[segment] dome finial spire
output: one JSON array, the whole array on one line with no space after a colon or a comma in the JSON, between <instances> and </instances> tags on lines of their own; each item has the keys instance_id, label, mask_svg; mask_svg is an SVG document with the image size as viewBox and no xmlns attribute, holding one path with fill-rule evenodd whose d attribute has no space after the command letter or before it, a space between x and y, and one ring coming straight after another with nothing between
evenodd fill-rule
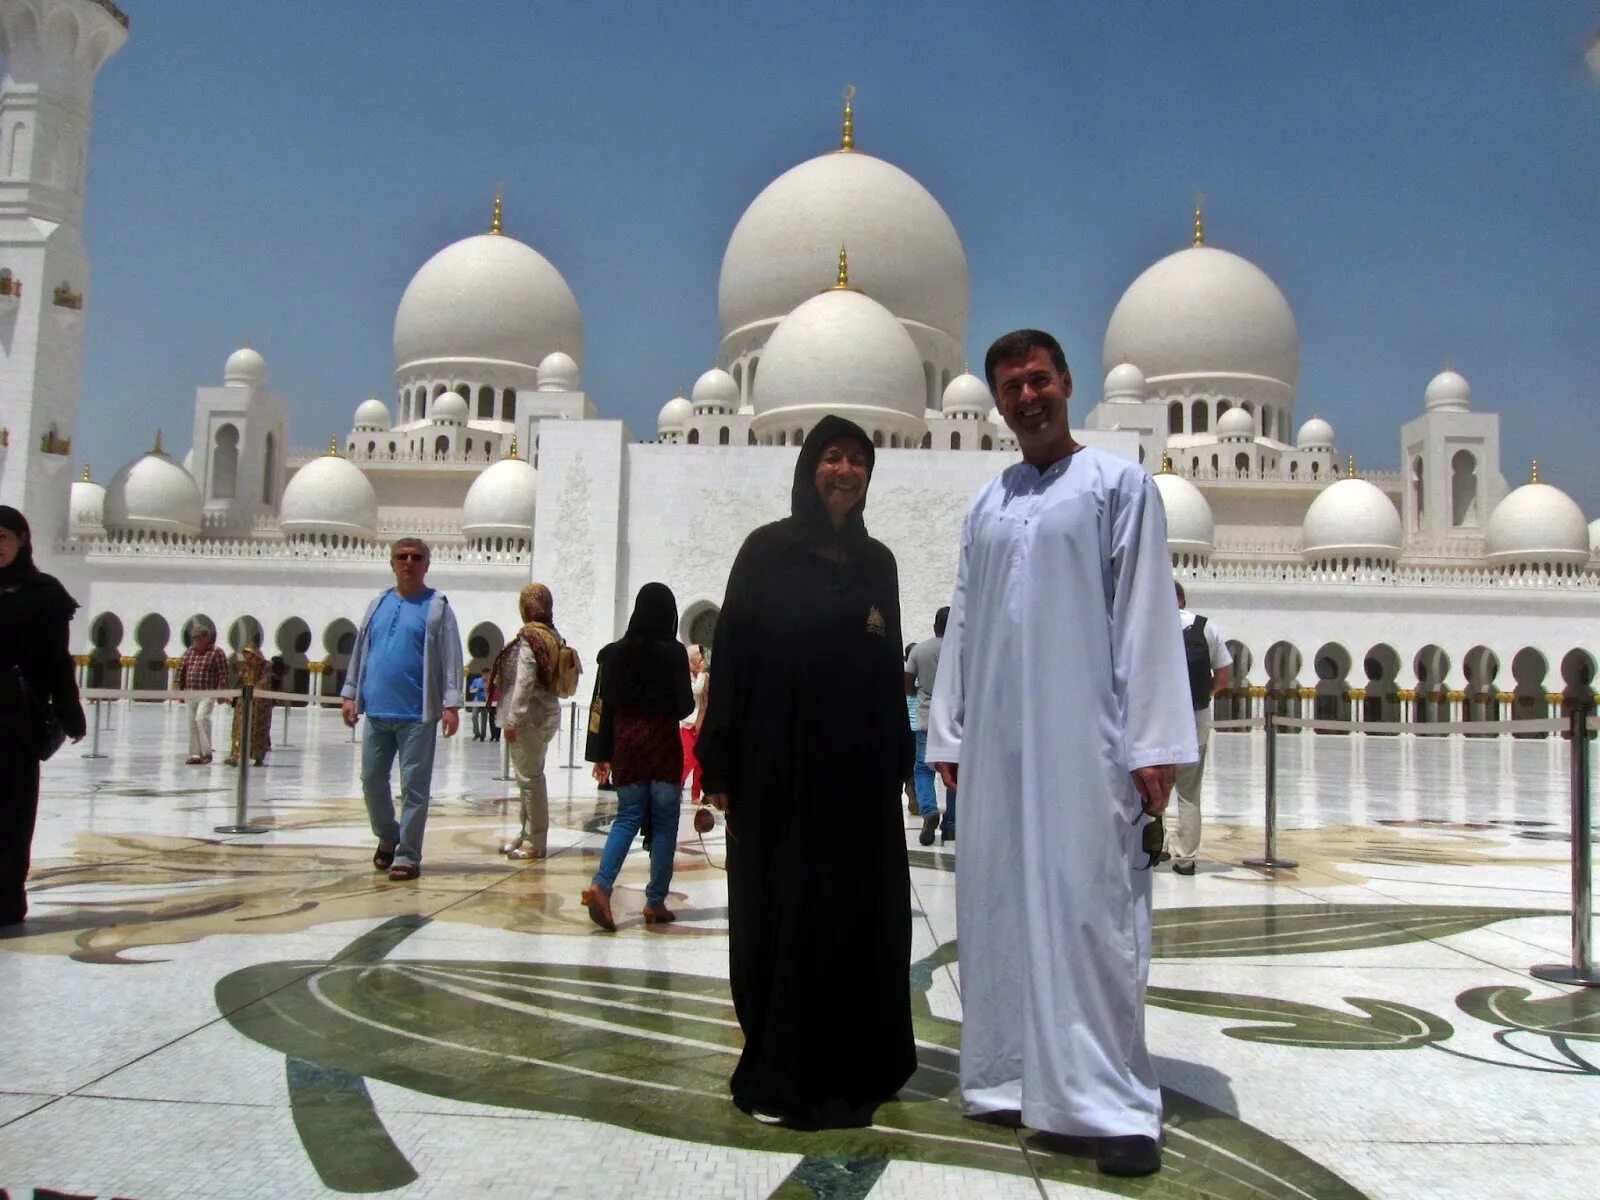
<instances>
[{"instance_id":1,"label":"dome finial spire","mask_svg":"<svg viewBox=\"0 0 1600 1200\"><path fill-rule=\"evenodd\" d=\"M1205 245L1204 208L1205 195L1201 193L1196 196L1194 211L1193 246L1201 247Z\"/></svg>"},{"instance_id":2,"label":"dome finial spire","mask_svg":"<svg viewBox=\"0 0 1600 1200\"><path fill-rule=\"evenodd\" d=\"M1173 474L1174 470L1171 456L1169 451L1164 450L1162 454L1161 469L1159 474Z\"/></svg>"},{"instance_id":3,"label":"dome finial spire","mask_svg":"<svg viewBox=\"0 0 1600 1200\"><path fill-rule=\"evenodd\" d=\"M844 88L844 103L842 135L839 150L847 152L855 150L855 145L853 126L853 100L856 93L856 88L852 83Z\"/></svg>"},{"instance_id":4,"label":"dome finial spire","mask_svg":"<svg viewBox=\"0 0 1600 1200\"><path fill-rule=\"evenodd\" d=\"M334 457L339 457L338 443L337 434L331 436L328 451L328 455Z\"/></svg>"},{"instance_id":5,"label":"dome finial spire","mask_svg":"<svg viewBox=\"0 0 1600 1200\"><path fill-rule=\"evenodd\" d=\"M860 291L850 282L847 249L842 243L839 250L836 282L829 290Z\"/></svg>"},{"instance_id":6,"label":"dome finial spire","mask_svg":"<svg viewBox=\"0 0 1600 1200\"><path fill-rule=\"evenodd\" d=\"M85 460L82 476L82 482L88 483L92 482L91 475L91 469L89 461Z\"/></svg>"},{"instance_id":7,"label":"dome finial spire","mask_svg":"<svg viewBox=\"0 0 1600 1200\"><path fill-rule=\"evenodd\" d=\"M159 427L156 431L152 453L160 455L164 453L162 442L162 433Z\"/></svg>"},{"instance_id":8,"label":"dome finial spire","mask_svg":"<svg viewBox=\"0 0 1600 1200\"><path fill-rule=\"evenodd\" d=\"M1355 456L1353 454L1348 456L1347 463L1347 473L1346 478L1354 479L1359 477L1357 472Z\"/></svg>"},{"instance_id":9,"label":"dome finial spire","mask_svg":"<svg viewBox=\"0 0 1600 1200\"><path fill-rule=\"evenodd\" d=\"M492 216L490 233L498 235L503 233L503 206L504 182L496 184L492 212Z\"/></svg>"},{"instance_id":10,"label":"dome finial spire","mask_svg":"<svg viewBox=\"0 0 1600 1200\"><path fill-rule=\"evenodd\" d=\"M1538 459L1532 460L1530 483L1537 484L1541 482L1539 472Z\"/></svg>"},{"instance_id":11,"label":"dome finial spire","mask_svg":"<svg viewBox=\"0 0 1600 1200\"><path fill-rule=\"evenodd\" d=\"M520 457L518 447L517 434L513 431L505 457L514 459Z\"/></svg>"}]
</instances>

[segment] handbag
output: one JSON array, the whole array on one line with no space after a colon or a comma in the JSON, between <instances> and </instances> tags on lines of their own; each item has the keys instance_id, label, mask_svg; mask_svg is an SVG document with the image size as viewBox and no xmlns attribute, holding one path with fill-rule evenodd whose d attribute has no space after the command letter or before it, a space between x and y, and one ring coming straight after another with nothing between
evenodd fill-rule
<instances>
[{"instance_id":1,"label":"handbag","mask_svg":"<svg viewBox=\"0 0 1600 1200\"><path fill-rule=\"evenodd\" d=\"M32 748L38 761L43 762L51 758L66 740L64 727L48 700L40 704L19 666L13 664L13 671L29 723L32 727Z\"/></svg>"}]
</instances>

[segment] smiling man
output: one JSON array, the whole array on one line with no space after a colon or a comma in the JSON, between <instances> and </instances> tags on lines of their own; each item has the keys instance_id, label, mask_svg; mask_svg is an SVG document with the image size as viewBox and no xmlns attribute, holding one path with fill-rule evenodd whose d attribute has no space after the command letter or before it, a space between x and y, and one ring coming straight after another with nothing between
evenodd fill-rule
<instances>
[{"instance_id":1,"label":"smiling man","mask_svg":"<svg viewBox=\"0 0 1600 1200\"><path fill-rule=\"evenodd\" d=\"M1144 1040L1144 995L1150 955L1150 862L1146 842L1160 850L1159 831L1144 832L1166 808L1176 765L1196 757L1160 493L1140 465L1076 443L1067 420L1072 380L1060 344L1046 332L1023 329L996 340L984 365L1000 413L1016 437L1024 458L978 492L964 523L957 578L934 693L925 753L950 788L960 784L964 834L956 875L963 1013L961 1085L966 1114L1098 1141L1097 1165L1107 1175L1141 1176L1160 1169L1160 1085Z\"/></svg>"}]
</instances>

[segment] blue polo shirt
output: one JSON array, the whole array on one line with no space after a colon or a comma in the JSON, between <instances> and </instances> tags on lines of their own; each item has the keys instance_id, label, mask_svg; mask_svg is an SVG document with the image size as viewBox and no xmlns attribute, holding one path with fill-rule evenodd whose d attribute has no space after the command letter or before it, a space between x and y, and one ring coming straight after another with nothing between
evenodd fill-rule
<instances>
[{"instance_id":1,"label":"blue polo shirt","mask_svg":"<svg viewBox=\"0 0 1600 1200\"><path fill-rule=\"evenodd\" d=\"M381 600L371 620L367 658L362 681L363 708L369 716L387 719L421 721L424 691L423 664L429 606L434 593L432 589L425 589L419 596L407 599L392 591Z\"/></svg>"}]
</instances>

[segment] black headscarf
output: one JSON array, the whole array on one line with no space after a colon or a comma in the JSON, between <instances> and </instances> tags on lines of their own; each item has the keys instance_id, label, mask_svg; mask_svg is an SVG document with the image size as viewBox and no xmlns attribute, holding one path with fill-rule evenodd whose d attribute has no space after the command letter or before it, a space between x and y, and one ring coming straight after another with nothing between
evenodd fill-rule
<instances>
[{"instance_id":1,"label":"black headscarf","mask_svg":"<svg viewBox=\"0 0 1600 1200\"><path fill-rule=\"evenodd\" d=\"M677 710L681 699L680 675L687 676L687 654L676 638L678 614L674 595L664 583L650 582L640 587L625 635L612 647L603 664L605 699L620 709L670 710L675 719L685 714Z\"/></svg>"},{"instance_id":2,"label":"black headscarf","mask_svg":"<svg viewBox=\"0 0 1600 1200\"><path fill-rule=\"evenodd\" d=\"M851 509L841 527L835 531L815 484L816 471L826 444L835 438L848 437L859 442L866 456L869 482L875 463L875 450L870 436L857 424L836 415L830 414L823 417L804 439L796 464L791 496L791 523L801 540L813 545L835 542L846 548L863 543L868 538L863 516L865 496Z\"/></svg>"},{"instance_id":3,"label":"black headscarf","mask_svg":"<svg viewBox=\"0 0 1600 1200\"><path fill-rule=\"evenodd\" d=\"M33 558L30 528L26 519L20 511L10 506L0 504L0 527L10 530L18 537L20 544L13 561L5 567L0 567L0 586L31 583L41 576Z\"/></svg>"}]
</instances>

